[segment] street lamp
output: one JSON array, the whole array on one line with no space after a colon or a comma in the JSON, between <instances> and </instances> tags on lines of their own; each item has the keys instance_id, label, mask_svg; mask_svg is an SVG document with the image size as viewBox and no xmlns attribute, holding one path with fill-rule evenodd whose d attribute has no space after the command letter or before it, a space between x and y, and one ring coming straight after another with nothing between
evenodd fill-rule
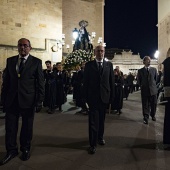
<instances>
[{"instance_id":1,"label":"street lamp","mask_svg":"<svg viewBox=\"0 0 170 170\"><path fill-rule=\"evenodd\" d=\"M73 38L76 40L77 39L79 35L79 32L76 27L73 31Z\"/></svg>"},{"instance_id":2,"label":"street lamp","mask_svg":"<svg viewBox=\"0 0 170 170\"><path fill-rule=\"evenodd\" d=\"M94 40L96 36L96 32L91 32L93 33L89 36L90 42L90 44L93 44L94 42Z\"/></svg>"},{"instance_id":3,"label":"street lamp","mask_svg":"<svg viewBox=\"0 0 170 170\"><path fill-rule=\"evenodd\" d=\"M92 38L94 39L96 35L96 32L92 32Z\"/></svg>"},{"instance_id":4,"label":"street lamp","mask_svg":"<svg viewBox=\"0 0 170 170\"><path fill-rule=\"evenodd\" d=\"M103 40L102 37L99 37L98 40L98 44L101 44Z\"/></svg>"},{"instance_id":5,"label":"street lamp","mask_svg":"<svg viewBox=\"0 0 170 170\"><path fill-rule=\"evenodd\" d=\"M75 40L72 40L72 45L76 44L75 43Z\"/></svg>"},{"instance_id":6,"label":"street lamp","mask_svg":"<svg viewBox=\"0 0 170 170\"><path fill-rule=\"evenodd\" d=\"M102 46L105 47L106 47L106 43L103 43Z\"/></svg>"},{"instance_id":7,"label":"street lamp","mask_svg":"<svg viewBox=\"0 0 170 170\"><path fill-rule=\"evenodd\" d=\"M154 55L154 58L157 59L159 58L159 51L157 50Z\"/></svg>"}]
</instances>

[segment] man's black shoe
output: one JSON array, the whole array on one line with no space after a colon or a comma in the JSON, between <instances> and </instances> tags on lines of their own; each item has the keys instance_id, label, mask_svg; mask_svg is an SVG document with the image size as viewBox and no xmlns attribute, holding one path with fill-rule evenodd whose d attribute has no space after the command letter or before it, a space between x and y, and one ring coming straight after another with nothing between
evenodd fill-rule
<instances>
[{"instance_id":1,"label":"man's black shoe","mask_svg":"<svg viewBox=\"0 0 170 170\"><path fill-rule=\"evenodd\" d=\"M93 154L96 153L96 147L89 147L88 152L89 154Z\"/></svg>"},{"instance_id":2,"label":"man's black shoe","mask_svg":"<svg viewBox=\"0 0 170 170\"><path fill-rule=\"evenodd\" d=\"M82 114L87 115L88 115L88 111L87 111Z\"/></svg>"},{"instance_id":3,"label":"man's black shoe","mask_svg":"<svg viewBox=\"0 0 170 170\"><path fill-rule=\"evenodd\" d=\"M151 118L153 119L151 120L156 121L156 118L154 117Z\"/></svg>"},{"instance_id":4,"label":"man's black shoe","mask_svg":"<svg viewBox=\"0 0 170 170\"><path fill-rule=\"evenodd\" d=\"M148 124L148 120L145 116L143 119L143 123L146 124Z\"/></svg>"},{"instance_id":5,"label":"man's black shoe","mask_svg":"<svg viewBox=\"0 0 170 170\"><path fill-rule=\"evenodd\" d=\"M54 114L55 112L55 110L48 110L48 114Z\"/></svg>"},{"instance_id":6,"label":"man's black shoe","mask_svg":"<svg viewBox=\"0 0 170 170\"><path fill-rule=\"evenodd\" d=\"M30 157L30 151L25 151L21 153L23 154L20 156L20 159L23 161L27 161Z\"/></svg>"},{"instance_id":7,"label":"man's black shoe","mask_svg":"<svg viewBox=\"0 0 170 170\"><path fill-rule=\"evenodd\" d=\"M101 145L105 145L105 140L103 138L102 140L98 140L98 144Z\"/></svg>"},{"instance_id":8,"label":"man's black shoe","mask_svg":"<svg viewBox=\"0 0 170 170\"><path fill-rule=\"evenodd\" d=\"M13 152L15 153L7 153L7 154L0 162L0 166L3 165L7 163L12 159L18 155L18 152Z\"/></svg>"}]
</instances>

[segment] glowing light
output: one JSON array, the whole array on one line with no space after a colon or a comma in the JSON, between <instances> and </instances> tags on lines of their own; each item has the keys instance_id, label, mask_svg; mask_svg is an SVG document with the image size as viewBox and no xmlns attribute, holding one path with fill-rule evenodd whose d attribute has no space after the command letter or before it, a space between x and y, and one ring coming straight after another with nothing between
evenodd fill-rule
<instances>
[{"instance_id":1,"label":"glowing light","mask_svg":"<svg viewBox=\"0 0 170 170\"><path fill-rule=\"evenodd\" d=\"M77 29L76 27L73 31L73 38L76 40L78 38L78 34L79 34Z\"/></svg>"},{"instance_id":2,"label":"glowing light","mask_svg":"<svg viewBox=\"0 0 170 170\"><path fill-rule=\"evenodd\" d=\"M159 51L157 50L154 55L154 56L157 60L159 57Z\"/></svg>"}]
</instances>

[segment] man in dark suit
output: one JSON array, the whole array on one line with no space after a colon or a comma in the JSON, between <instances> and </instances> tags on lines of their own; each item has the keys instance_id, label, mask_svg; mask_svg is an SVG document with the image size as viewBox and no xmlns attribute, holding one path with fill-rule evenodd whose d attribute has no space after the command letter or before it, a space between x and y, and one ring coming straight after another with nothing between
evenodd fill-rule
<instances>
[{"instance_id":1,"label":"man in dark suit","mask_svg":"<svg viewBox=\"0 0 170 170\"><path fill-rule=\"evenodd\" d=\"M148 124L148 121L149 115L151 116L153 121L156 121L155 114L156 114L157 98L157 94L158 92L156 83L157 81L157 72L156 68L150 66L150 64L151 60L149 56L147 56L143 58L144 67L138 70L138 74L137 79L139 86L140 84L141 90L142 107L143 113L143 120L144 124Z\"/></svg>"},{"instance_id":2,"label":"man in dark suit","mask_svg":"<svg viewBox=\"0 0 170 170\"><path fill-rule=\"evenodd\" d=\"M17 138L18 125L19 117L22 116L22 123L20 135L20 149L22 153L20 158L24 161L28 160L30 157L30 153L31 143L33 132L33 123L35 110L38 113L42 107L42 102L44 98L44 80L42 68L42 61L39 59L29 54L31 48L31 44L29 40L25 38L21 38L18 42L18 49L19 55L14 56L7 59L6 68L6 74L3 82L2 95L2 99L3 105L5 109L6 114L5 119L5 131L6 129L5 141L7 153L5 157L0 161L0 165L3 165L10 161L13 158L18 155Z\"/></svg>"},{"instance_id":3,"label":"man in dark suit","mask_svg":"<svg viewBox=\"0 0 170 170\"><path fill-rule=\"evenodd\" d=\"M105 145L105 140L103 139L104 131L104 124L105 118L106 108L111 101L113 101L114 95L114 78L113 67L112 63L104 60L104 58L105 50L103 46L100 45L95 48L95 56L96 56L95 60L87 62L85 66L84 73L84 81L83 85L84 91L84 99L86 103L89 108L89 114L88 112L89 120L89 144L90 142L89 153L93 155L96 151L96 149L97 143L101 145Z\"/></svg>"}]
</instances>

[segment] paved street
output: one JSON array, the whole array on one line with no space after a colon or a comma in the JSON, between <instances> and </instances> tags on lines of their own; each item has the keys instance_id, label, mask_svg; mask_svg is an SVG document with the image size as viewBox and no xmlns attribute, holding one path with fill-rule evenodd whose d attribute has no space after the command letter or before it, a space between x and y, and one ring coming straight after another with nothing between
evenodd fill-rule
<instances>
[{"instance_id":1,"label":"paved street","mask_svg":"<svg viewBox=\"0 0 170 170\"><path fill-rule=\"evenodd\" d=\"M10 169L15 170L33 170L31 169L40 170L170 170L170 150L164 150L162 143L163 122L164 114L164 105L159 105L157 109L156 122L149 119L149 125L143 124L140 94L141 93L137 92L130 95L128 100L124 100L124 107L122 110L123 112L120 116L112 113L106 115L105 134L106 146L98 146L96 154L90 156L87 152L88 144L88 128L87 124L88 120L88 115L74 114L80 110L74 107L71 94L68 98L68 102L64 105L62 114L56 110L56 114L47 114L44 108L41 113L37 113L35 117L34 128L34 135L32 143L31 156L29 160L24 162L20 160L18 156L5 165L0 167L0 170L6 170ZM0 159L5 155L4 134L4 119L0 119Z\"/></svg>"}]
</instances>

